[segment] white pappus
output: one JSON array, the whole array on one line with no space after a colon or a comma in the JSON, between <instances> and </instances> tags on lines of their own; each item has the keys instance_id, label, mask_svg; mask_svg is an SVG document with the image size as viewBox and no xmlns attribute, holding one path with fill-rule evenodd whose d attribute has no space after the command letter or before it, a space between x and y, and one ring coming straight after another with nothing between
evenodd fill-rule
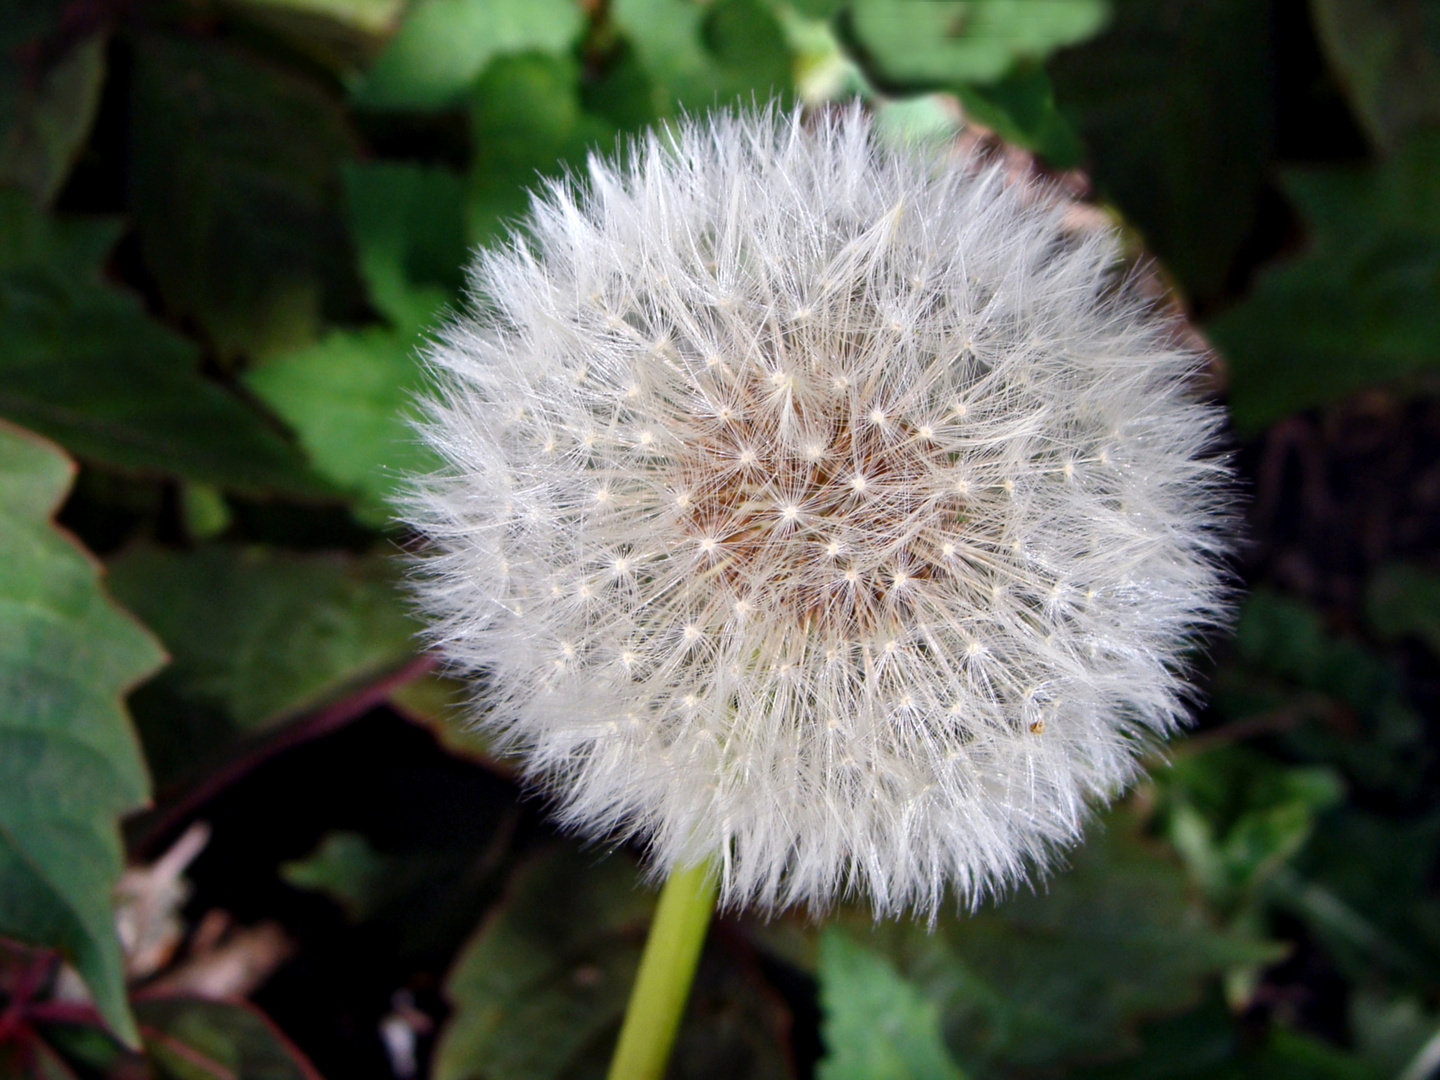
<instances>
[{"instance_id":1,"label":"white pappus","mask_svg":"<svg viewBox=\"0 0 1440 1080\"><path fill-rule=\"evenodd\" d=\"M859 108L810 119L774 108L693 119L636 141L618 160L590 159L587 177L546 184L518 234L477 258L471 311L451 324L429 353L439 381L422 433L447 464L416 483L406 513L430 543L416 577L435 643L454 668L482 679L473 715L555 799L562 823L592 838L641 840L658 875L710 858L721 871L721 904L822 909L844 895L868 899L878 914L909 908L933 915L950 887L966 905L1025 878L1078 836L1089 804L1115 795L1137 773L1137 758L1185 718L1184 650L1224 616L1230 473L1213 448L1223 413L1194 397L1199 358L1181 343L1176 320L1126 282L1111 232L1069 233L1059 200L973 158L884 149Z\"/></svg>"}]
</instances>

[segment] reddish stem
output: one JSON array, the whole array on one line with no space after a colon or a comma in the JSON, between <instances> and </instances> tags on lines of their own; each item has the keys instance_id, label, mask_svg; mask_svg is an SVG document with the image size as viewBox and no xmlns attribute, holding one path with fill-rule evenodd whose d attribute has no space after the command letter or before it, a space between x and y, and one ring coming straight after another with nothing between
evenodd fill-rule
<instances>
[{"instance_id":1,"label":"reddish stem","mask_svg":"<svg viewBox=\"0 0 1440 1080\"><path fill-rule=\"evenodd\" d=\"M438 667L438 657L428 653L417 657L365 687L282 727L274 735L224 764L197 783L167 807L146 827L143 835L133 846L138 853L148 855L193 816L198 809L262 764L286 751L340 729L382 703L402 686Z\"/></svg>"}]
</instances>

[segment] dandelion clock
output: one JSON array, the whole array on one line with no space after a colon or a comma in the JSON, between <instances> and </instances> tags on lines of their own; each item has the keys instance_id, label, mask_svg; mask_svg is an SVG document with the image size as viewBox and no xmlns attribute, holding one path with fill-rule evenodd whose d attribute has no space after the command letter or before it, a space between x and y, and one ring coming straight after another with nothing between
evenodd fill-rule
<instances>
[{"instance_id":1,"label":"dandelion clock","mask_svg":"<svg viewBox=\"0 0 1440 1080\"><path fill-rule=\"evenodd\" d=\"M1069 232L1058 200L974 159L884 148L860 109L809 119L776 110L719 114L642 138L617 160L592 159L584 179L547 184L515 237L477 258L471 311L450 325L429 355L439 381L423 432L446 465L417 483L409 514L430 543L418 580L436 646L455 668L485 680L474 719L514 754L569 828L594 839L639 841L666 887L612 1076L658 1075L673 1028L712 902L767 911L863 898L879 914L937 911L949 890L969 905L1026 877L1079 835L1089 805L1123 789L1143 753L1184 719L1183 651L1222 615L1228 472L1213 451L1221 411L1194 398L1198 357L1183 345L1177 324L1119 272L1114 234Z\"/></svg>"}]
</instances>

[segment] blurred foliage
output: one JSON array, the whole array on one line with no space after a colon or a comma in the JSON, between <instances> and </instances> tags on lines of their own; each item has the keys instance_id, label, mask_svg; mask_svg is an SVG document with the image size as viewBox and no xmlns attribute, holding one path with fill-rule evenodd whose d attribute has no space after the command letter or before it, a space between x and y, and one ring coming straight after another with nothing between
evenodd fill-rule
<instances>
[{"instance_id":1,"label":"blurred foliage","mask_svg":"<svg viewBox=\"0 0 1440 1080\"><path fill-rule=\"evenodd\" d=\"M1022 894L924 926L842 910L825 924L724 917L713 926L670 1075L697 1078L1198 1080L1417 1077L1440 1029L1440 815L1432 718L1440 695L1440 538L1425 527L1387 530L1340 504L1332 533L1289 537L1266 522L1306 515L1348 460L1334 448L1357 410L1384 408L1394 501L1440 519L1440 431L1427 426L1440 334L1440 17L1427 0L154 0L11 0L0 19L0 1077L128 1080L426 1076L452 1080L554 1080L602 1075L653 903L630 853L586 851L550 834L504 764L452 715L466 693L420 658L394 555L411 542L389 509L406 475L430 463L411 432L427 343L465 298L465 262L523 222L531 187L688 110L777 98L814 107L860 95L889 139L1018 143L1010 161L1098 199L1216 346L1244 470L1259 507L1235 638L1197 661L1214 695L1196 733L1132 798L1100 816L1069 868ZM215 821L213 846L187 869L168 846L197 817ZM265 960L234 927L269 920L294 947Z\"/></svg>"}]
</instances>

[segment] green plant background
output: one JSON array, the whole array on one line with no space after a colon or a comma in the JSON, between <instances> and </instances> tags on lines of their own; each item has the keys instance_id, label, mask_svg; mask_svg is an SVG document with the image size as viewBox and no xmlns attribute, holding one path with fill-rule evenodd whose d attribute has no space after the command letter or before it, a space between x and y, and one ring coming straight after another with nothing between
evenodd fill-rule
<instances>
[{"instance_id":1,"label":"green plant background","mask_svg":"<svg viewBox=\"0 0 1440 1080\"><path fill-rule=\"evenodd\" d=\"M397 483L428 460L408 429L425 336L463 301L465 259L525 214L528 187L685 110L778 97L816 107L861 95L894 137L1007 139L1027 155L1016 160L1092 197L1148 256L1215 350L1251 517L1237 634L1195 658L1214 699L1145 785L1099 818L1065 869L1004 903L925 926L843 910L823 924L724 916L712 931L670 1074L693 1078L1205 1080L1250 1077L1420 1080L1440 1046L1440 817L1434 731L1440 669L1440 5L1415 0L0 0L0 1077L189 1080L428 1076L440 1080L555 1080L603 1075L653 901L631 852L585 850L546 827L543 809L453 716L462 693L419 654L393 555L412 542L385 509ZM195 820L209 823L209 843L166 895L167 954L147 966L115 920L139 918L133 883ZM215 1001L196 980L219 917L237 956L248 926L287 943L247 986Z\"/></svg>"}]
</instances>

